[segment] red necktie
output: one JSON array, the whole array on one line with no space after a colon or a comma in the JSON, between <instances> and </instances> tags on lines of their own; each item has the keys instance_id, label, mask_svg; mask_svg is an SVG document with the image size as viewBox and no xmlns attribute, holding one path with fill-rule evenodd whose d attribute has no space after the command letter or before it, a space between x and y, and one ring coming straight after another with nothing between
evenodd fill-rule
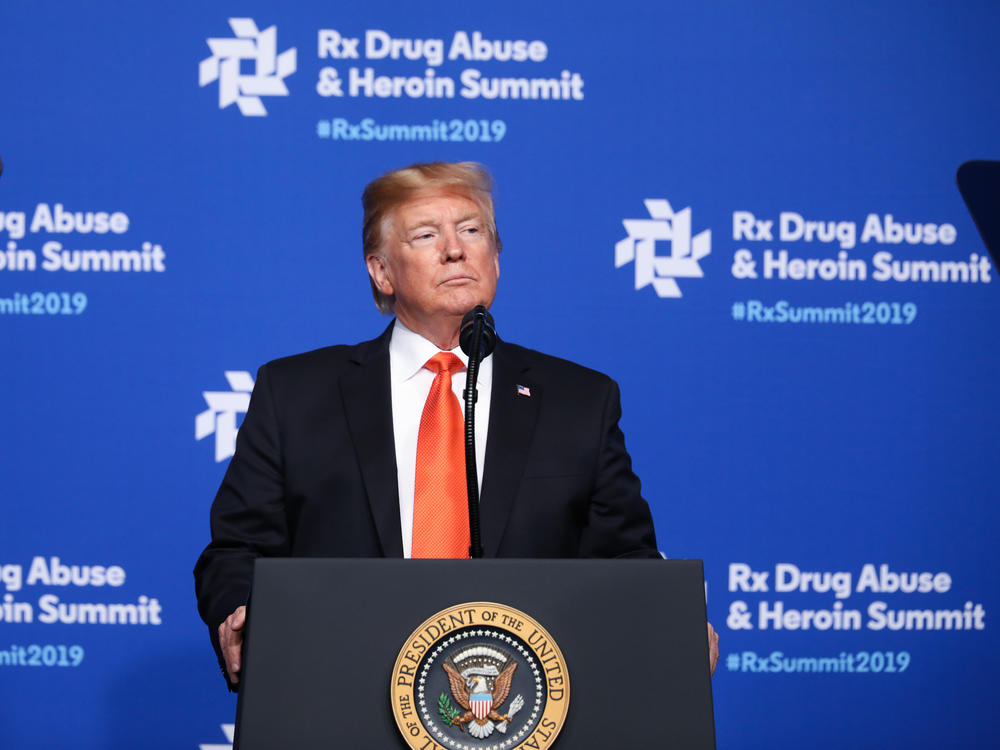
<instances>
[{"instance_id":1,"label":"red necktie","mask_svg":"<svg viewBox=\"0 0 1000 750\"><path fill-rule=\"evenodd\" d=\"M421 418L417 442L412 545L411 554L413 558L465 558L469 556L468 500L465 470L464 421L459 401L452 391L451 375L465 367L455 354L442 352L429 359L425 367L437 373L429 391Z\"/></svg>"}]
</instances>

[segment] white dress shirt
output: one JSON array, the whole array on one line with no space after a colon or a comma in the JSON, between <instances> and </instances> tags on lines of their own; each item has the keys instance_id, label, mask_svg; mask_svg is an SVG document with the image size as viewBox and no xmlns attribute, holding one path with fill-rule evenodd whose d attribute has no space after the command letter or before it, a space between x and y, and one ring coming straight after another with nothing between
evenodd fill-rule
<instances>
[{"instance_id":1,"label":"white dress shirt","mask_svg":"<svg viewBox=\"0 0 1000 750\"><path fill-rule=\"evenodd\" d=\"M406 327L397 319L394 325L389 346L390 362L391 399L403 552L405 558L411 558L416 456L420 419L435 373L425 368L424 364L440 350L431 342ZM493 359L491 355L480 363L477 380L478 397L475 415L476 461L479 486L481 490L490 409ZM464 415L463 391L466 384L466 369L452 375L452 389L459 401L460 409ZM459 347L451 351L467 366L468 358Z\"/></svg>"}]
</instances>

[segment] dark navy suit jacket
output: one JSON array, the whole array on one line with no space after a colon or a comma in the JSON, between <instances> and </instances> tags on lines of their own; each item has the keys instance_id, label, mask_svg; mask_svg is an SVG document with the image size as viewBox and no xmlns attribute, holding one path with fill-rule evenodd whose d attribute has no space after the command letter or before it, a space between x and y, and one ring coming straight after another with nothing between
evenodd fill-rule
<instances>
[{"instance_id":1,"label":"dark navy suit jacket","mask_svg":"<svg viewBox=\"0 0 1000 750\"><path fill-rule=\"evenodd\" d=\"M333 346L271 362L260 368L247 413L238 434L236 450L211 509L212 540L199 559L194 571L200 612L217 647L217 626L249 597L254 559L259 556L336 557L402 557L402 547L391 407L389 353L392 324L379 338L353 346ZM658 556L652 520L619 428L620 404L618 385L600 372L501 341L494 352L491 404L480 504L483 549L486 557L552 558Z\"/></svg>"}]
</instances>

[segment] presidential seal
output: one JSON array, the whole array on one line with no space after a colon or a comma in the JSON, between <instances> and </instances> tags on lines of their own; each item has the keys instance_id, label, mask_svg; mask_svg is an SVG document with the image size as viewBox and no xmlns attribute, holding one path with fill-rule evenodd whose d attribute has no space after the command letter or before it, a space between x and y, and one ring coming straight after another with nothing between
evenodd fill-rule
<instances>
[{"instance_id":1,"label":"presidential seal","mask_svg":"<svg viewBox=\"0 0 1000 750\"><path fill-rule=\"evenodd\" d=\"M395 721L410 748L422 750L508 750L549 748L562 728L568 710L570 687L566 664L561 651L545 629L525 613L502 604L479 602L456 605L432 615L405 641L393 668L390 698Z\"/></svg>"}]
</instances>

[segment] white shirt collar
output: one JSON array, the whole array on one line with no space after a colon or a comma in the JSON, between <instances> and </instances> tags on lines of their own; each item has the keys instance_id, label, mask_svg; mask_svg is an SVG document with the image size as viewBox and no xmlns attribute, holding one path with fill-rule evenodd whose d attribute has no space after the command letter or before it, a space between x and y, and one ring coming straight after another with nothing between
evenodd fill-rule
<instances>
[{"instance_id":1,"label":"white shirt collar","mask_svg":"<svg viewBox=\"0 0 1000 750\"><path fill-rule=\"evenodd\" d=\"M394 324L389 346L390 356L393 362L392 377L398 382L407 381L421 371L428 360L441 351L437 346L424 337L408 328L397 319ZM481 364L477 378L477 387L482 388L491 385L492 363L489 356ZM449 351L459 357L466 369L468 365L468 357L459 346Z\"/></svg>"}]
</instances>

